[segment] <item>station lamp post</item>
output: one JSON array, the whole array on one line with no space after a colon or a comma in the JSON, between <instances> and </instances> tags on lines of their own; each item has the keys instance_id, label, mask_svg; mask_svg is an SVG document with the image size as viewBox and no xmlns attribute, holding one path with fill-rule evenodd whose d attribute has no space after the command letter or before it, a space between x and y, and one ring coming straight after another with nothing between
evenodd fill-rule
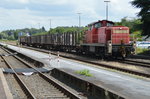
<instances>
[{"instance_id":1,"label":"station lamp post","mask_svg":"<svg viewBox=\"0 0 150 99\"><path fill-rule=\"evenodd\" d=\"M40 23L38 23L39 27L39 31L41 32L41 27Z\"/></svg>"},{"instance_id":2,"label":"station lamp post","mask_svg":"<svg viewBox=\"0 0 150 99\"><path fill-rule=\"evenodd\" d=\"M105 0L107 1L103 1L106 2L106 20L108 20L108 3L111 1Z\"/></svg>"},{"instance_id":3,"label":"station lamp post","mask_svg":"<svg viewBox=\"0 0 150 99\"><path fill-rule=\"evenodd\" d=\"M49 19L50 25L50 31L51 29L51 19Z\"/></svg>"},{"instance_id":4,"label":"station lamp post","mask_svg":"<svg viewBox=\"0 0 150 99\"><path fill-rule=\"evenodd\" d=\"M77 13L79 16L79 29L81 26L81 15L80 17L81 13Z\"/></svg>"}]
</instances>

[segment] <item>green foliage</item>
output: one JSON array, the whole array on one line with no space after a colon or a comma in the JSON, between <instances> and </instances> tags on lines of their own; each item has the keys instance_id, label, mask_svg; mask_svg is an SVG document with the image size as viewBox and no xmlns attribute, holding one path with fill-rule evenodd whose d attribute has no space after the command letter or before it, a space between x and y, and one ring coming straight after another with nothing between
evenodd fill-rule
<instances>
[{"instance_id":1,"label":"green foliage","mask_svg":"<svg viewBox=\"0 0 150 99\"><path fill-rule=\"evenodd\" d=\"M142 54L147 52L150 51L149 49L143 48L137 48L136 53L138 54Z\"/></svg>"},{"instance_id":2,"label":"green foliage","mask_svg":"<svg viewBox=\"0 0 150 99\"><path fill-rule=\"evenodd\" d=\"M29 29L29 28L22 29L10 30L2 31L0 34L0 39L14 40L17 40L18 38L18 34L21 33L24 35L22 36L26 36L28 32L30 35L36 35L34 34L38 35L47 34L45 29L43 26L41 29L37 29L33 28Z\"/></svg>"},{"instance_id":3,"label":"green foliage","mask_svg":"<svg viewBox=\"0 0 150 99\"><path fill-rule=\"evenodd\" d=\"M10 37L9 35L7 39L10 40L15 40L14 35L10 35Z\"/></svg>"},{"instance_id":4,"label":"green foliage","mask_svg":"<svg viewBox=\"0 0 150 99\"><path fill-rule=\"evenodd\" d=\"M45 28L43 26L41 29L41 32L46 32Z\"/></svg>"},{"instance_id":5,"label":"green foliage","mask_svg":"<svg viewBox=\"0 0 150 99\"><path fill-rule=\"evenodd\" d=\"M0 34L0 39L5 39L9 36L8 35L2 32Z\"/></svg>"},{"instance_id":6,"label":"green foliage","mask_svg":"<svg viewBox=\"0 0 150 99\"><path fill-rule=\"evenodd\" d=\"M133 39L134 41L136 38L136 41L142 41L142 38L141 31L137 31L133 32L130 36L131 40Z\"/></svg>"},{"instance_id":7,"label":"green foliage","mask_svg":"<svg viewBox=\"0 0 150 99\"><path fill-rule=\"evenodd\" d=\"M149 38L150 34L150 0L133 0L131 3L134 7L139 8L140 8L140 12L138 14L139 17L141 17L141 21L143 22L142 27L142 31L143 29L142 35L146 35L144 36L148 35Z\"/></svg>"},{"instance_id":8,"label":"green foliage","mask_svg":"<svg viewBox=\"0 0 150 99\"><path fill-rule=\"evenodd\" d=\"M82 43L83 39L83 38L85 31L86 30L89 28L85 27L80 27L82 28L76 27L57 27L53 29L52 29L49 31L47 32L50 34L62 33L66 33L77 32L79 34L77 38L77 43L80 44Z\"/></svg>"},{"instance_id":9,"label":"green foliage","mask_svg":"<svg viewBox=\"0 0 150 99\"><path fill-rule=\"evenodd\" d=\"M78 31L82 32L88 29L86 28L88 27L84 27L78 28L80 27L57 27L53 29L52 28L49 32L48 30L48 33L53 34L57 33L61 33L74 32L80 32Z\"/></svg>"},{"instance_id":10,"label":"green foliage","mask_svg":"<svg viewBox=\"0 0 150 99\"><path fill-rule=\"evenodd\" d=\"M70 32L68 33L73 32L80 32L80 35L78 37L78 42L80 43L82 41L83 37L84 31L87 30L87 27L80 27L82 28L76 27L57 27L53 29L51 29L51 30L47 32L43 26L41 29L37 29L33 28L29 29L29 28L22 29L10 30L2 31L0 34L0 39L15 40L19 39L18 38L18 34L21 33L22 33L22 36L26 36L28 32L30 35L41 35L50 34L61 33L65 33Z\"/></svg>"},{"instance_id":11,"label":"green foliage","mask_svg":"<svg viewBox=\"0 0 150 99\"><path fill-rule=\"evenodd\" d=\"M49 33L47 32L43 32L39 33L33 34L34 36L37 35L44 35Z\"/></svg>"},{"instance_id":12,"label":"green foliage","mask_svg":"<svg viewBox=\"0 0 150 99\"><path fill-rule=\"evenodd\" d=\"M83 69L85 70L77 71L76 72L77 74L84 75L90 77L94 75L90 74L89 70Z\"/></svg>"},{"instance_id":13,"label":"green foliage","mask_svg":"<svg viewBox=\"0 0 150 99\"><path fill-rule=\"evenodd\" d=\"M136 18L130 19L127 18L129 17L125 17L121 19L121 22L116 22L115 25L117 25L126 26L130 28L130 33L132 33L136 31L141 31L142 27L141 29L142 21L141 23L140 19L134 19Z\"/></svg>"},{"instance_id":14,"label":"green foliage","mask_svg":"<svg viewBox=\"0 0 150 99\"><path fill-rule=\"evenodd\" d=\"M2 47L7 48L8 48L8 45L5 45Z\"/></svg>"},{"instance_id":15,"label":"green foliage","mask_svg":"<svg viewBox=\"0 0 150 99\"><path fill-rule=\"evenodd\" d=\"M9 41L13 42L16 41L14 42L19 42L16 40L12 40L4 39L0 39L0 41L5 42L11 42Z\"/></svg>"},{"instance_id":16,"label":"green foliage","mask_svg":"<svg viewBox=\"0 0 150 99\"><path fill-rule=\"evenodd\" d=\"M141 35L141 31L137 31L133 32L134 36L138 38L139 38L143 37Z\"/></svg>"}]
</instances>

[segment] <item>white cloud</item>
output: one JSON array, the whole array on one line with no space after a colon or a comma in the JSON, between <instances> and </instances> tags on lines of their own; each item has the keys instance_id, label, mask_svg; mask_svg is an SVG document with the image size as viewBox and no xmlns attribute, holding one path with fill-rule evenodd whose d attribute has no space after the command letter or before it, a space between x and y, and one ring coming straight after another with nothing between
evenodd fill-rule
<instances>
[{"instance_id":1,"label":"white cloud","mask_svg":"<svg viewBox=\"0 0 150 99\"><path fill-rule=\"evenodd\" d=\"M85 15L86 15L91 18L98 18L101 16L96 12L97 6L97 2L96 4L97 0L86 0L86 3L85 0L71 0L70 2L71 6L72 4L74 8L74 12L77 12L75 13L79 12L84 14Z\"/></svg>"},{"instance_id":2,"label":"white cloud","mask_svg":"<svg viewBox=\"0 0 150 99\"><path fill-rule=\"evenodd\" d=\"M7 29L12 28L18 28L33 27L38 28L38 23L41 23L41 26L46 26L48 29L49 25L49 21L48 21L51 17L52 21L52 25L53 27L60 26L71 26L78 25L78 17L77 13L79 12L82 13L81 16L81 24L84 25L84 26L93 21L101 20L105 19L105 10L106 5L104 2L104 0L2 0L1 3L6 2L10 4L11 4L9 9L8 10L9 5L6 5L6 8L3 4L3 8L0 8L0 27L3 27ZM111 0L111 2L109 4L109 19L113 21L118 21L122 18L126 16L133 17L135 17L137 12L139 11L138 9L134 9L129 2L132 0ZM56 11L54 10L57 9L57 6L63 8ZM18 9L15 9L15 6L17 6L20 5ZM38 10L41 8L45 8L45 10ZM21 9L20 6L23 6ZM14 5L14 10L13 8ZM48 9L46 8L49 7ZM61 13L64 12L66 13ZM69 13L70 15L67 14Z\"/></svg>"},{"instance_id":3,"label":"white cloud","mask_svg":"<svg viewBox=\"0 0 150 99\"><path fill-rule=\"evenodd\" d=\"M66 4L71 0L29 0L31 4L32 3L35 4L39 4L52 5L61 5Z\"/></svg>"},{"instance_id":4,"label":"white cloud","mask_svg":"<svg viewBox=\"0 0 150 99\"><path fill-rule=\"evenodd\" d=\"M112 10L111 11L115 10L114 11L115 14L116 12L116 15L120 15L118 14L125 16L135 16L135 12L136 14L139 10L138 9L134 9L131 4L130 2L133 0L111 0L112 2L111 1L111 6Z\"/></svg>"},{"instance_id":5,"label":"white cloud","mask_svg":"<svg viewBox=\"0 0 150 99\"><path fill-rule=\"evenodd\" d=\"M49 19L52 19L52 26L53 28L57 26L71 26L75 25L76 21L72 20L72 18L71 17L63 16L64 17L58 16L50 16L52 17L46 16L39 16L33 15L33 13L37 13L39 12L28 10L30 9L23 9L17 10L15 9L11 10L0 8L0 13L2 13L2 16L1 14L0 19L2 24L0 24L1 29L5 30L10 29L26 28L25 27L29 28L33 27L34 28L39 28L38 22L39 24L40 22L41 26L47 27L45 28L49 29Z\"/></svg>"},{"instance_id":6,"label":"white cloud","mask_svg":"<svg viewBox=\"0 0 150 99\"><path fill-rule=\"evenodd\" d=\"M3 0L10 3L12 2L13 3L20 3L24 4L29 3L29 0Z\"/></svg>"}]
</instances>

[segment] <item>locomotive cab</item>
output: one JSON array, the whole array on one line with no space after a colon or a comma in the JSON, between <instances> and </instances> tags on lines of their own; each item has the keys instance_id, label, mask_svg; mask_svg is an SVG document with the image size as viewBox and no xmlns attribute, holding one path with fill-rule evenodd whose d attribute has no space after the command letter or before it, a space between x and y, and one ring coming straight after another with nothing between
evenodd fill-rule
<instances>
[{"instance_id":1,"label":"locomotive cab","mask_svg":"<svg viewBox=\"0 0 150 99\"><path fill-rule=\"evenodd\" d=\"M88 31L86 31L85 36L86 39L85 39L84 43L97 43L98 41L98 34L99 28L107 26L112 26L115 24L111 21L104 20L100 21L100 19L98 22L94 22L88 25Z\"/></svg>"},{"instance_id":2,"label":"locomotive cab","mask_svg":"<svg viewBox=\"0 0 150 99\"><path fill-rule=\"evenodd\" d=\"M125 56L130 53L127 52L130 52L131 44L129 42L130 37L129 36L129 28L124 26L113 26L111 27L106 27L106 31L107 35L106 37L107 45L110 45L111 43L111 46L107 46L108 53L112 54L114 56L118 55L117 56L127 57Z\"/></svg>"}]
</instances>

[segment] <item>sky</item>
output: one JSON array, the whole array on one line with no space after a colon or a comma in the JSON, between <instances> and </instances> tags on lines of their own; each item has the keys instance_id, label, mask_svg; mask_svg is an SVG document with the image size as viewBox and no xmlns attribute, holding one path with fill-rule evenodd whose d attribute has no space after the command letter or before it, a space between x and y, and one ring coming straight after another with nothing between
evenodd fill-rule
<instances>
[{"instance_id":1,"label":"sky","mask_svg":"<svg viewBox=\"0 0 150 99\"><path fill-rule=\"evenodd\" d=\"M43 26L48 30L49 30L50 26L50 19L51 21L51 28L54 28L60 26L78 26L79 24L79 14L76 13L82 13L80 14L81 20L81 26L85 26L90 23L100 20L102 20L106 19L106 3L102 0L0 0L0 31L11 29L33 28L39 28ZM110 2L108 5L109 10L108 11L109 14L108 19L112 21L120 21L123 17L127 17L131 18L136 17L136 16L138 12L140 10L135 8L129 3L133 0L110 0Z\"/></svg>"}]
</instances>

